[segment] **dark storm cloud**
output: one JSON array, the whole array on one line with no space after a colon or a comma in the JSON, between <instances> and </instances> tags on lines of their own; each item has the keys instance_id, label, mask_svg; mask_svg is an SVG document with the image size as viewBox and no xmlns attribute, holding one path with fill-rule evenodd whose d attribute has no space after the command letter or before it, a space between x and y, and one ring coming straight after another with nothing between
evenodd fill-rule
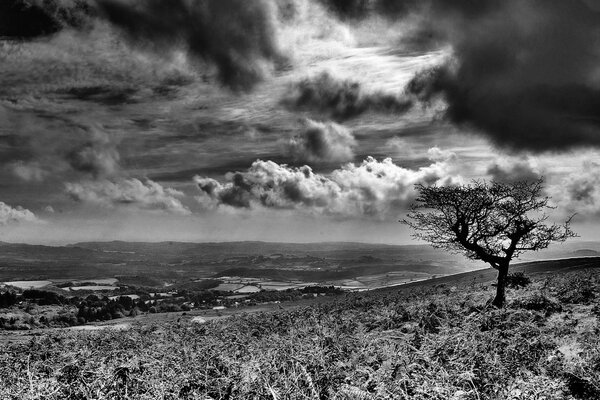
<instances>
[{"instance_id":1,"label":"dark storm cloud","mask_svg":"<svg viewBox=\"0 0 600 400\"><path fill-rule=\"evenodd\" d=\"M373 14L380 14L390 18L393 18L404 15L410 12L420 4L420 0L319 0L325 7L339 16L344 19L360 19Z\"/></svg>"},{"instance_id":2,"label":"dark storm cloud","mask_svg":"<svg viewBox=\"0 0 600 400\"><path fill-rule=\"evenodd\" d=\"M291 92L282 102L289 108L296 110L308 110L320 114L325 114L337 120L343 120L355 117L367 111L401 113L409 109L412 105L411 101L401 96L396 96L379 92L369 92L364 90L359 83L354 81L337 79L326 71L316 76L304 79L293 85Z\"/></svg>"},{"instance_id":3,"label":"dark storm cloud","mask_svg":"<svg viewBox=\"0 0 600 400\"><path fill-rule=\"evenodd\" d=\"M85 0L1 0L0 5L0 36L23 38L31 38L55 33L67 27L81 28L89 25L94 14L94 10L90 3Z\"/></svg>"},{"instance_id":4,"label":"dark storm cloud","mask_svg":"<svg viewBox=\"0 0 600 400\"><path fill-rule=\"evenodd\" d=\"M217 66L219 77L222 83L232 88L246 90L262 79L266 68L284 61L276 42L275 21L277 14L274 4L266 0L247 1L243 0L150 0L142 2L122 0L97 0L100 8L110 22L119 27L136 43L144 45L151 44L158 50L167 50L176 45L183 45L192 56L212 62Z\"/></svg>"},{"instance_id":5,"label":"dark storm cloud","mask_svg":"<svg viewBox=\"0 0 600 400\"><path fill-rule=\"evenodd\" d=\"M451 45L454 55L444 64L417 75L406 88L425 104L439 97L444 98L448 106L444 113L445 117L455 124L473 128L485 134L500 146L514 150L548 151L588 145L600 146L600 8L595 1L585 0L424 0L420 1L410 0L321 0L331 11L342 19L360 19L375 15L404 19L411 27L400 42L403 48L428 50L433 46Z\"/></svg>"},{"instance_id":6,"label":"dark storm cloud","mask_svg":"<svg viewBox=\"0 0 600 400\"><path fill-rule=\"evenodd\" d=\"M351 132L346 128L340 125L333 123L323 123L307 120L303 131L289 141L288 146L290 154L296 161L305 162L345 162L353 160L356 142Z\"/></svg>"},{"instance_id":7,"label":"dark storm cloud","mask_svg":"<svg viewBox=\"0 0 600 400\"><path fill-rule=\"evenodd\" d=\"M560 150L573 146L600 145L600 14L582 1L543 0L529 1L510 0L504 1L432 1L428 11L437 24L439 33L453 46L454 58L443 65L417 75L407 89L425 102L440 96L447 102L446 118L455 124L469 126L489 136L496 144L515 150Z\"/></svg>"}]
</instances>

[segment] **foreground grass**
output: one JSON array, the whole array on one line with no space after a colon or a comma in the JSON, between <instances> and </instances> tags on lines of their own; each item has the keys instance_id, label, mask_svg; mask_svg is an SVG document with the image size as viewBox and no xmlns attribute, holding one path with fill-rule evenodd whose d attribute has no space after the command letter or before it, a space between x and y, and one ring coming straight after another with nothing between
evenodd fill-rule
<instances>
[{"instance_id":1,"label":"foreground grass","mask_svg":"<svg viewBox=\"0 0 600 400\"><path fill-rule=\"evenodd\" d=\"M534 280L528 288L508 291L509 303L506 309L498 310L484 306L493 293L485 286L446 287L416 288L399 292L350 294L329 302L299 309L241 316L200 324L183 321L175 325L138 325L127 331L61 332L34 339L30 343L6 345L0 356L0 399L438 399L600 399L600 303L597 295L600 288L600 275L593 270Z\"/></svg>"}]
</instances>

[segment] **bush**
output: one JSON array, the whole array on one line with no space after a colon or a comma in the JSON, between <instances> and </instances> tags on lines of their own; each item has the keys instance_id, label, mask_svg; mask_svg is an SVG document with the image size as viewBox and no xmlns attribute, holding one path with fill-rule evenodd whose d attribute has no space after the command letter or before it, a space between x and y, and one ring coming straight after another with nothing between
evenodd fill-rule
<instances>
[{"instance_id":1,"label":"bush","mask_svg":"<svg viewBox=\"0 0 600 400\"><path fill-rule=\"evenodd\" d=\"M507 287L516 289L521 288L523 288L527 286L531 283L531 279L529 277L525 276L523 272L515 272L517 273L509 274L506 278L506 283Z\"/></svg>"},{"instance_id":2,"label":"bush","mask_svg":"<svg viewBox=\"0 0 600 400\"><path fill-rule=\"evenodd\" d=\"M588 279L578 276L571 279L563 279L562 285L558 290L556 296L561 303L578 304L590 304L596 296L596 285L593 279Z\"/></svg>"},{"instance_id":3,"label":"bush","mask_svg":"<svg viewBox=\"0 0 600 400\"><path fill-rule=\"evenodd\" d=\"M7 291L0 294L0 308L7 308L12 306L16 304L17 302L17 296L15 292Z\"/></svg>"},{"instance_id":4,"label":"bush","mask_svg":"<svg viewBox=\"0 0 600 400\"><path fill-rule=\"evenodd\" d=\"M547 316L553 313L562 311L562 305L555 301L550 299L544 295L540 293L534 293L533 295L520 299L513 301L513 307L536 311L544 311Z\"/></svg>"}]
</instances>

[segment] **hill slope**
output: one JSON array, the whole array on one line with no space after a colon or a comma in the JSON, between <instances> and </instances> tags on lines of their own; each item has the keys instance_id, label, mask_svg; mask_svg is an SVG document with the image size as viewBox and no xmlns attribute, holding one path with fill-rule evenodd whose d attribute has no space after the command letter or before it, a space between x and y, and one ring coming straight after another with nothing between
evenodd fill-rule
<instances>
[{"instance_id":1,"label":"hill slope","mask_svg":"<svg viewBox=\"0 0 600 400\"><path fill-rule=\"evenodd\" d=\"M503 311L485 306L491 295L488 285L471 280L484 270L469 274L467 279L452 277L392 289L348 294L330 301L254 314L239 314L231 318L198 323L184 315L168 324L155 324L144 320L134 325L125 333L115 330L88 332L53 332L25 343L4 345L0 359L0 392L8 398L19 398L24 392L48 399L77 398L122 398L151 399L167 398L374 399L600 399L600 313L598 259L589 264L582 259L520 265L534 274L534 282L528 288L508 291L508 305Z\"/></svg>"}]
</instances>

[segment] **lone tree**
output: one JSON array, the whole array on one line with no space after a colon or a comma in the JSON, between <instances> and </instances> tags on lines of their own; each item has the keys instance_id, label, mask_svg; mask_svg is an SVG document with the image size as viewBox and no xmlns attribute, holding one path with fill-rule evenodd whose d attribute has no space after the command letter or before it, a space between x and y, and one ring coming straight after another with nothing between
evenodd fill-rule
<instances>
[{"instance_id":1,"label":"lone tree","mask_svg":"<svg viewBox=\"0 0 600 400\"><path fill-rule=\"evenodd\" d=\"M553 242L562 242L577 235L570 229L571 216L562 225L546 223L548 217L544 210L554 208L548 205L549 197L542 195L543 179L533 182L506 183L475 181L470 184L454 186L425 186L421 184L415 186L419 194L407 215L408 219L401 221L414 229L413 237L427 241L434 247L463 254L470 259L481 260L489 264L498 271L497 292L492 304L500 308L504 305L506 280L511 260L526 251L535 251L546 248Z\"/></svg>"}]
</instances>

